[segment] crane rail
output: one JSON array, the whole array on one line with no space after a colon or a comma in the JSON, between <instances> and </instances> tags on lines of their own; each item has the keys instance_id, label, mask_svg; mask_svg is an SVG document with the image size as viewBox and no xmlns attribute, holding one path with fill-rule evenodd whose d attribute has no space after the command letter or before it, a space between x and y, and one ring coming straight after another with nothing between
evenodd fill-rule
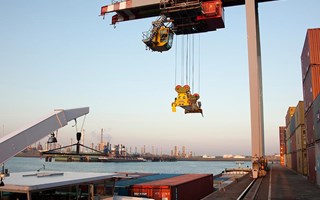
<instances>
[{"instance_id":1,"label":"crane rail","mask_svg":"<svg viewBox=\"0 0 320 200\"><path fill-rule=\"evenodd\" d=\"M254 179L245 189L239 196L237 199L238 200L251 200L255 199L256 196L258 192L263 178L257 178L259 179Z\"/></svg>"}]
</instances>

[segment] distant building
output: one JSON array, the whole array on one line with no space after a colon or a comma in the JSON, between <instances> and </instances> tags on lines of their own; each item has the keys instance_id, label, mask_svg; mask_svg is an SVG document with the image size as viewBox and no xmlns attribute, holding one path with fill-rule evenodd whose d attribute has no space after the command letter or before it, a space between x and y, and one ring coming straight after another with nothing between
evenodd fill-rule
<instances>
[{"instance_id":1,"label":"distant building","mask_svg":"<svg viewBox=\"0 0 320 200\"><path fill-rule=\"evenodd\" d=\"M225 158L233 158L233 155L231 154L226 154L221 157Z\"/></svg>"},{"instance_id":2,"label":"distant building","mask_svg":"<svg viewBox=\"0 0 320 200\"><path fill-rule=\"evenodd\" d=\"M234 156L233 157L233 158L240 159L245 158L245 156L241 155L236 155Z\"/></svg>"},{"instance_id":3,"label":"distant building","mask_svg":"<svg viewBox=\"0 0 320 200\"><path fill-rule=\"evenodd\" d=\"M217 158L214 156L209 156L205 154L206 155L204 155L201 157L206 159L207 157L208 159L211 158Z\"/></svg>"},{"instance_id":4,"label":"distant building","mask_svg":"<svg viewBox=\"0 0 320 200\"><path fill-rule=\"evenodd\" d=\"M180 156L185 157L186 157L186 147L184 145L182 148L182 155Z\"/></svg>"},{"instance_id":5,"label":"distant building","mask_svg":"<svg viewBox=\"0 0 320 200\"><path fill-rule=\"evenodd\" d=\"M176 156L178 156L178 147L176 146L174 146L174 156L178 157Z\"/></svg>"}]
</instances>

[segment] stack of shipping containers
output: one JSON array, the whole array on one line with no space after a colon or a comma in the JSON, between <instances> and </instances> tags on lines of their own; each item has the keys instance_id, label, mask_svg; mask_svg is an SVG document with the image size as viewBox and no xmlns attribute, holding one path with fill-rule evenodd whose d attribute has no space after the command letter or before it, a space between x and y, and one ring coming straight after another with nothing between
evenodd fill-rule
<instances>
[{"instance_id":1,"label":"stack of shipping containers","mask_svg":"<svg viewBox=\"0 0 320 200\"><path fill-rule=\"evenodd\" d=\"M286 166L292 169L300 174L307 175L307 154L306 150L305 131L305 126L304 105L303 101L299 101L296 107L289 107L287 112L286 119L285 137L286 139L285 147L286 157ZM281 152L281 145L280 149ZM281 140L280 143L281 144Z\"/></svg>"},{"instance_id":2,"label":"stack of shipping containers","mask_svg":"<svg viewBox=\"0 0 320 200\"><path fill-rule=\"evenodd\" d=\"M302 79L303 85L303 92L305 107L306 135L306 140L308 163L308 179L313 183L317 182L318 185L320 185L320 171L319 167L320 159L320 134L319 130L320 116L320 112L319 111L320 107L319 103L320 103L319 95L320 91L320 28L316 29L308 29L304 45L301 56Z\"/></svg>"},{"instance_id":3,"label":"stack of shipping containers","mask_svg":"<svg viewBox=\"0 0 320 200\"><path fill-rule=\"evenodd\" d=\"M300 174L307 175L307 170L308 172L307 165L307 160L306 141L305 122L304 103L303 101L299 101L298 105L296 107L294 115L295 123L295 130L293 135L295 136L295 144L296 152L292 155L296 155L291 157L296 157L296 161L297 167L296 171Z\"/></svg>"},{"instance_id":4,"label":"stack of shipping containers","mask_svg":"<svg viewBox=\"0 0 320 200\"><path fill-rule=\"evenodd\" d=\"M280 146L280 163L283 167L285 165L285 161L286 145L285 147L286 141L286 137L285 130L286 132L286 127L282 126L280 126L279 129L279 138L280 142L279 140Z\"/></svg>"},{"instance_id":5,"label":"stack of shipping containers","mask_svg":"<svg viewBox=\"0 0 320 200\"><path fill-rule=\"evenodd\" d=\"M285 146L286 146L285 151L286 156L285 157L285 164L288 168L292 168L292 134L291 134L293 131L293 125L291 125L291 121L295 122L292 119L293 116L295 111L295 107L289 107L287 113L286 118L285 116L286 121L286 125L285 136L286 136L285 141L286 141Z\"/></svg>"}]
</instances>

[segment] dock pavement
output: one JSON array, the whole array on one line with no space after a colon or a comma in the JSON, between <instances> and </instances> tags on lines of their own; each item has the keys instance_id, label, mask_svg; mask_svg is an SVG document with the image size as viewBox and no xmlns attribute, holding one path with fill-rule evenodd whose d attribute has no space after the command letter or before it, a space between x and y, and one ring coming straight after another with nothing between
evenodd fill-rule
<instances>
[{"instance_id":1,"label":"dock pavement","mask_svg":"<svg viewBox=\"0 0 320 200\"><path fill-rule=\"evenodd\" d=\"M315 200L320 200L320 188L316 185L309 182L306 177L299 174L285 167L278 164L271 164L267 175L263 179L255 199L260 200L282 200L280 199L288 200L292 199ZM226 200L234 200L238 198L245 188L249 185L253 178L248 174L223 188L218 189L218 190L204 198L201 200L209 200L213 199Z\"/></svg>"}]
</instances>

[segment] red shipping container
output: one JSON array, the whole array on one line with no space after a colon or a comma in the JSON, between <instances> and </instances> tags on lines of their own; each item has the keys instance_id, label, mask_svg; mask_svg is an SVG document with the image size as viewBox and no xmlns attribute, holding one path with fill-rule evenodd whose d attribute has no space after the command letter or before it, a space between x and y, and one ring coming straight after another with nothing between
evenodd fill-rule
<instances>
[{"instance_id":1,"label":"red shipping container","mask_svg":"<svg viewBox=\"0 0 320 200\"><path fill-rule=\"evenodd\" d=\"M308 166L308 180L313 183L315 183L316 179L316 171L315 154L315 146L311 146L307 148L307 152Z\"/></svg>"},{"instance_id":2,"label":"red shipping container","mask_svg":"<svg viewBox=\"0 0 320 200\"><path fill-rule=\"evenodd\" d=\"M292 164L291 165L293 170L297 172L297 152L293 152L291 155L291 160Z\"/></svg>"},{"instance_id":3,"label":"red shipping container","mask_svg":"<svg viewBox=\"0 0 320 200\"><path fill-rule=\"evenodd\" d=\"M305 120L306 124L305 128L306 126L306 145L309 146L313 144L314 144L315 140L314 133L314 118L313 109L309 109L307 113L305 115L306 119Z\"/></svg>"},{"instance_id":4,"label":"red shipping container","mask_svg":"<svg viewBox=\"0 0 320 200\"><path fill-rule=\"evenodd\" d=\"M316 64L320 64L320 28L316 28L318 29L308 29L307 32L304 45L301 56L302 77L302 80L304 80L309 69L310 65Z\"/></svg>"},{"instance_id":5,"label":"red shipping container","mask_svg":"<svg viewBox=\"0 0 320 200\"><path fill-rule=\"evenodd\" d=\"M313 114L314 114L313 120L314 124L313 123L314 129L315 140L316 142L320 140L320 95L318 95L318 96L315 100L312 106L313 110Z\"/></svg>"},{"instance_id":6,"label":"red shipping container","mask_svg":"<svg viewBox=\"0 0 320 200\"><path fill-rule=\"evenodd\" d=\"M303 88L305 107L305 111L307 111L309 109L313 102L320 93L320 65L312 65L309 70L306 76L305 80L303 84Z\"/></svg>"},{"instance_id":7,"label":"red shipping container","mask_svg":"<svg viewBox=\"0 0 320 200\"><path fill-rule=\"evenodd\" d=\"M213 174L187 174L184 175L166 179L139 184L133 185L130 190L131 190L131 196L152 198L156 200L163 200L161 199L172 200L178 199L180 200L201 199L213 192Z\"/></svg>"},{"instance_id":8,"label":"red shipping container","mask_svg":"<svg viewBox=\"0 0 320 200\"><path fill-rule=\"evenodd\" d=\"M316 180L318 181L316 181L318 186L320 186L320 164L319 166L320 160L320 143L316 143L315 146L315 163L317 163L316 168L316 178L317 176Z\"/></svg>"}]
</instances>

